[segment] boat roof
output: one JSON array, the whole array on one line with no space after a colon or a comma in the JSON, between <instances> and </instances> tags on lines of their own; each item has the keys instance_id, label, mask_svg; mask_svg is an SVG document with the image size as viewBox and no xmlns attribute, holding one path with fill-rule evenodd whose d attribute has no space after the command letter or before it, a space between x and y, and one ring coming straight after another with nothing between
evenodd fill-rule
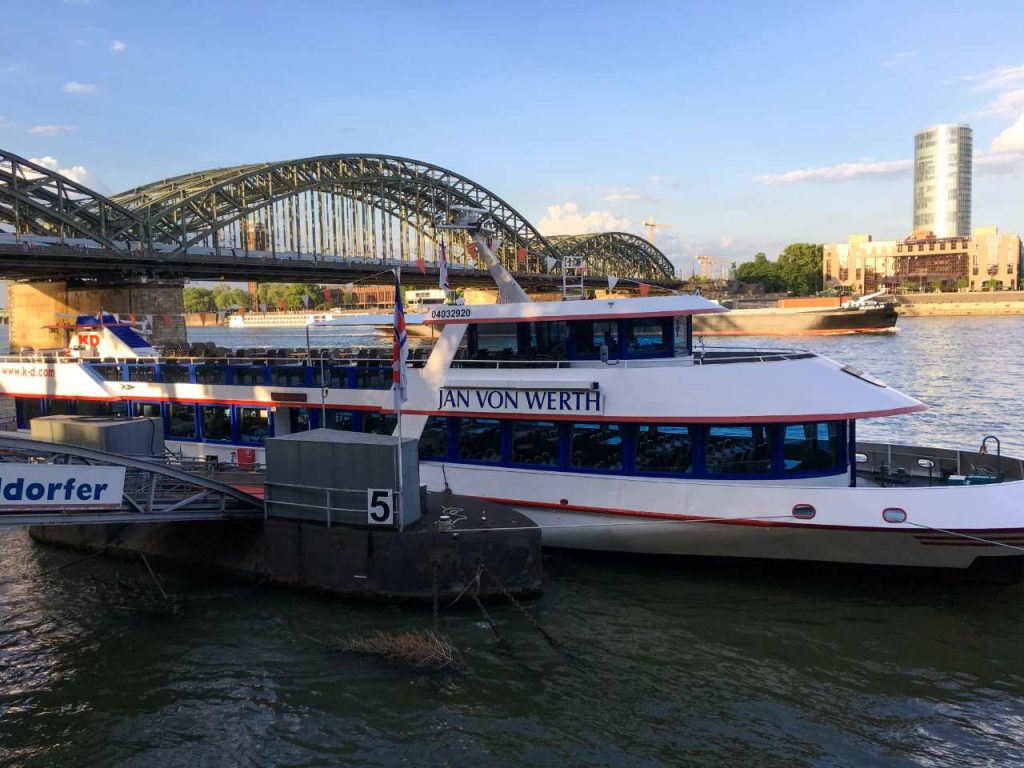
<instances>
[{"instance_id":1,"label":"boat roof","mask_svg":"<svg viewBox=\"0 0 1024 768\"><path fill-rule=\"evenodd\" d=\"M722 312L727 311L718 304L700 296L682 295L635 298L614 298L582 300L476 305L448 305L429 308L424 323L442 325L453 323L494 323L526 321L584 320L588 319L680 316Z\"/></svg>"}]
</instances>

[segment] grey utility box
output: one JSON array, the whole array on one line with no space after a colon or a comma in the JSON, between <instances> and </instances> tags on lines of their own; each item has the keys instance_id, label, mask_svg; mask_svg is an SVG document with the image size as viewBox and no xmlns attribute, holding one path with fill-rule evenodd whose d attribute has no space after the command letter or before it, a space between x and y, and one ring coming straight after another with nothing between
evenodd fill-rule
<instances>
[{"instance_id":1,"label":"grey utility box","mask_svg":"<svg viewBox=\"0 0 1024 768\"><path fill-rule=\"evenodd\" d=\"M399 440L396 436L368 434L328 429L317 429L266 439L266 509L269 517L315 521L331 525L337 524L390 527L407 526L420 520L418 441L412 438L402 439L402 493L397 505L393 500L397 495L397 451Z\"/></svg>"},{"instance_id":2,"label":"grey utility box","mask_svg":"<svg viewBox=\"0 0 1024 768\"><path fill-rule=\"evenodd\" d=\"M32 418L30 425L31 438L35 440L76 446L125 455L145 457L162 455L164 451L163 421L158 418L119 419L100 416L83 416L62 415Z\"/></svg>"}]
</instances>

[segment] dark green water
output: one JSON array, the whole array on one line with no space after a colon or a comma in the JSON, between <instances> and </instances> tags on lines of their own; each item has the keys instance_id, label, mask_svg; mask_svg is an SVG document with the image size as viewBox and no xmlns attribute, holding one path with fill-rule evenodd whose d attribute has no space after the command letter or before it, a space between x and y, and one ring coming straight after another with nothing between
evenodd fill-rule
<instances>
[{"instance_id":1,"label":"dark green water","mask_svg":"<svg viewBox=\"0 0 1024 768\"><path fill-rule=\"evenodd\" d=\"M94 559L57 570L82 555L39 547L22 530L0 530L0 764L36 766L164 766L501 765L1018 766L1024 764L1024 588L823 575L807 569L782 574L770 569L699 568L683 564L603 562L560 555L547 557L546 593L530 609L565 646L555 651L511 607L491 608L511 651L501 646L476 611L445 611L440 623L465 656L462 670L430 675L347 654L329 653L316 641L373 631L429 628L430 610L355 607L326 598L163 572L164 585L184 606L181 615L121 610L144 604L113 585L117 579L149 585L141 564ZM936 406L927 414L864 427L865 436L972 448L993 430L1020 455L1024 319L910 320L895 337L789 340L863 367Z\"/></svg>"}]
</instances>

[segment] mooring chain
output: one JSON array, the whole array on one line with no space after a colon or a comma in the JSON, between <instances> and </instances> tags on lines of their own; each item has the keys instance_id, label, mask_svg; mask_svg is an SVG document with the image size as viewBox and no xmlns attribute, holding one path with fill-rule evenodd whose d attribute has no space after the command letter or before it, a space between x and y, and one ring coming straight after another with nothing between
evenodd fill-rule
<instances>
[{"instance_id":1,"label":"mooring chain","mask_svg":"<svg viewBox=\"0 0 1024 768\"><path fill-rule=\"evenodd\" d=\"M477 589L476 593L471 591L470 595L501 645L510 651L512 648L511 644L503 637L494 621L480 600Z\"/></svg>"},{"instance_id":2,"label":"mooring chain","mask_svg":"<svg viewBox=\"0 0 1024 768\"><path fill-rule=\"evenodd\" d=\"M439 564L435 561L433 565L432 593L433 623L434 631L436 634L439 630Z\"/></svg>"},{"instance_id":3,"label":"mooring chain","mask_svg":"<svg viewBox=\"0 0 1024 768\"><path fill-rule=\"evenodd\" d=\"M549 633L529 611L529 610L516 599L496 575L488 571L485 571L498 587L501 592L510 602L545 639L553 648L561 648L561 643ZM483 570L482 564L480 569Z\"/></svg>"}]
</instances>

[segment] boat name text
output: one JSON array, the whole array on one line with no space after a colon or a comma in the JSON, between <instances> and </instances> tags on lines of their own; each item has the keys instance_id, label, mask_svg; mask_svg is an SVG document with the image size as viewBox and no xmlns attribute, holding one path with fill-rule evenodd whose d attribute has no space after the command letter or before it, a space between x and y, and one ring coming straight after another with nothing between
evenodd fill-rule
<instances>
[{"instance_id":1,"label":"boat name text","mask_svg":"<svg viewBox=\"0 0 1024 768\"><path fill-rule=\"evenodd\" d=\"M480 389L444 388L439 393L438 410L443 411L455 411L573 415L600 414L604 411L601 392L593 390L577 390L571 391L555 390Z\"/></svg>"}]
</instances>

